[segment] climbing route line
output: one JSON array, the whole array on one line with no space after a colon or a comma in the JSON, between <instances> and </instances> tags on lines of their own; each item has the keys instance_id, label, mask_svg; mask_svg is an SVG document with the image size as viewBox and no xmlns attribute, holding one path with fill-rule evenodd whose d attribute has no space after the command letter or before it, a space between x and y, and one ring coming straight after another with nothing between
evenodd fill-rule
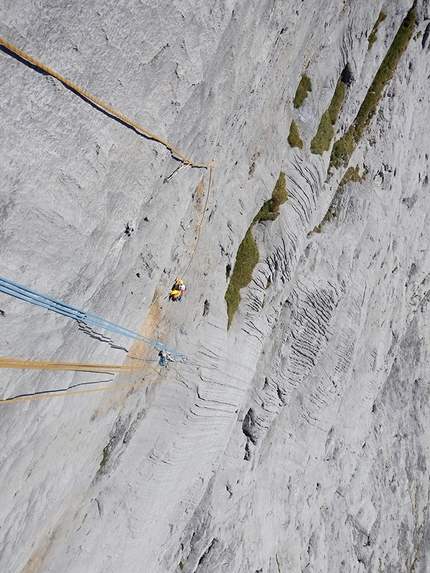
<instances>
[{"instance_id":1,"label":"climbing route line","mask_svg":"<svg viewBox=\"0 0 430 573\"><path fill-rule=\"evenodd\" d=\"M4 293L19 299L39 306L75 320L79 323L83 323L107 330L126 337L139 341L144 342L160 350L164 350L170 354L186 360L186 355L168 348L162 344L133 331L125 328L119 325L87 312L40 293L7 279L0 277L0 292Z\"/></svg>"},{"instance_id":2,"label":"climbing route line","mask_svg":"<svg viewBox=\"0 0 430 573\"><path fill-rule=\"evenodd\" d=\"M209 175L208 190L205 202L201 219L198 226L197 236L195 246L191 254L190 260L184 272L180 275L183 279L190 267L194 258L195 253L197 250L200 240L201 230L204 220L211 190L212 180L213 162L211 161L208 167L209 169Z\"/></svg>"},{"instance_id":3,"label":"climbing route line","mask_svg":"<svg viewBox=\"0 0 430 573\"><path fill-rule=\"evenodd\" d=\"M108 373L112 374L116 373L141 375L147 373L148 369L158 376L162 375L154 366L141 364L137 365L127 364L105 364L83 363L66 362L44 361L39 361L1 357L0 360L0 368L11 369L50 370L48 371L74 371L102 373ZM176 372L178 381L183 378L178 369L170 365L167 368Z\"/></svg>"},{"instance_id":4,"label":"climbing route line","mask_svg":"<svg viewBox=\"0 0 430 573\"><path fill-rule=\"evenodd\" d=\"M8 50L19 56L58 80L66 86L79 94L86 99L136 130L145 136L153 140L158 142L170 150L172 154L185 164L198 168L208 169L208 165L196 163L190 160L182 154L174 147L167 142L115 110L111 107L104 103L59 74L20 49L0 37L0 45L2 45Z\"/></svg>"},{"instance_id":5,"label":"climbing route line","mask_svg":"<svg viewBox=\"0 0 430 573\"><path fill-rule=\"evenodd\" d=\"M117 372L131 374L143 374L150 370L154 371L158 376L158 372L155 367L148 365L114 364L101 364L81 363L65 362L43 361L38 361L21 359L7 358L0 358L0 368L17 369L49 370L64 371L77 371L103 373L115 373Z\"/></svg>"},{"instance_id":6,"label":"climbing route line","mask_svg":"<svg viewBox=\"0 0 430 573\"><path fill-rule=\"evenodd\" d=\"M106 387L86 389L73 391L61 390L48 390L43 394L40 393L31 395L10 398L8 399L0 400L0 405L28 401L52 398L63 397L88 393L117 390L121 390L127 388L138 387L146 385L150 385L155 383L178 380L175 378L164 378L160 376L158 379L154 380L138 382Z\"/></svg>"}]
</instances>

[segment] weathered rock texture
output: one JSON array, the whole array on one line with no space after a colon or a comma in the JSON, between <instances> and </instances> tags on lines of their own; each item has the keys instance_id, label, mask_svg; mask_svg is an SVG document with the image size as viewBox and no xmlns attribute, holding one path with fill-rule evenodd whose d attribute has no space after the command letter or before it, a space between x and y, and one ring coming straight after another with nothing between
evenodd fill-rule
<instances>
[{"instance_id":1,"label":"weathered rock texture","mask_svg":"<svg viewBox=\"0 0 430 573\"><path fill-rule=\"evenodd\" d=\"M411 5L411 0L373 1L314 0L109 2L2 0L0 35L173 145L196 162L214 161L213 184L199 245L185 278L189 291L180 305L165 300L172 281L188 267L207 191L208 171L189 168L162 182L178 165L163 146L136 134L53 79L1 50L0 275L159 340L189 355L188 363L170 367L161 383L142 388L1 405L0 569L5 573L227 572L424 572L429 570L430 290L428 153L430 18L428 1L418 0L415 33L350 164L369 169L365 181L349 184L336 194L344 168L327 177L329 154L313 156L308 149L340 75L347 65L349 85L336 130L348 129L396 32ZM39 360L122 363L127 354L82 332L74 321L0 294L1 356ZM229 331L225 305L226 265L234 266L236 250L257 211L270 194L281 170L286 174L289 196L278 219L253 228L262 256ZM111 379L111 385L137 380L126 376L1 370L1 398ZM157 350L112 335L113 343L156 366ZM303 71L311 78L313 89L299 111L291 103ZM303 150L291 149L286 141L293 118L304 142ZM367 39L381 10L387 13L371 51ZM334 198L338 216L318 227Z\"/></svg>"}]
</instances>

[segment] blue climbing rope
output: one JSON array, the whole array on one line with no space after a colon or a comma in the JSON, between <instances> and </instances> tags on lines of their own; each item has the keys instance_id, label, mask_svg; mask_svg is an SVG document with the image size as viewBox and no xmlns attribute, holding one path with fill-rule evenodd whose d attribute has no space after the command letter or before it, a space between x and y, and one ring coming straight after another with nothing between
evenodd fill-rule
<instances>
[{"instance_id":1,"label":"blue climbing rope","mask_svg":"<svg viewBox=\"0 0 430 573\"><path fill-rule=\"evenodd\" d=\"M79 323L82 323L104 329L117 334L140 341L144 342L160 350L164 350L170 354L186 359L186 355L168 348L162 344L152 340L131 330L92 314L35 291L19 284L4 278L0 276L0 292L10 295L22 300L39 306L75 320Z\"/></svg>"}]
</instances>

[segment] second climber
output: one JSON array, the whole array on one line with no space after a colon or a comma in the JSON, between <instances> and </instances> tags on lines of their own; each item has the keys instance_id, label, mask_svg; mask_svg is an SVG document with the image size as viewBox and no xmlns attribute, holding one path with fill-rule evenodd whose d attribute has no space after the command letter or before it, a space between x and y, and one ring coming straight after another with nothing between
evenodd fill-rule
<instances>
[{"instance_id":1,"label":"second climber","mask_svg":"<svg viewBox=\"0 0 430 573\"><path fill-rule=\"evenodd\" d=\"M169 300L174 301L181 301L183 296L184 295L186 291L186 287L183 280L181 279L176 278L174 283L170 291L169 296Z\"/></svg>"}]
</instances>

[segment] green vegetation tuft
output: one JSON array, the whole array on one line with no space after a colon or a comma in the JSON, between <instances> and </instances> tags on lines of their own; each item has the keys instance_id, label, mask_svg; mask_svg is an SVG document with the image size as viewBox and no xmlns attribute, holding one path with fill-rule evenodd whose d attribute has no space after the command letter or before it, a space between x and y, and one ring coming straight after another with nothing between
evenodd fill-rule
<instances>
[{"instance_id":1,"label":"green vegetation tuft","mask_svg":"<svg viewBox=\"0 0 430 573\"><path fill-rule=\"evenodd\" d=\"M354 129L352 125L348 130L345 135L335 142L332 149L330 160L329 173L333 167L338 169L342 164L347 165L349 158L353 152L355 147L354 134Z\"/></svg>"},{"instance_id":2,"label":"green vegetation tuft","mask_svg":"<svg viewBox=\"0 0 430 573\"><path fill-rule=\"evenodd\" d=\"M393 77L399 60L405 50L412 36L416 18L416 12L412 6L402 23L371 85L355 119L345 135L334 143L330 160L329 172L334 168L339 168L342 164L346 166L357 142L359 141L375 113L384 88L387 82Z\"/></svg>"},{"instance_id":3,"label":"green vegetation tuft","mask_svg":"<svg viewBox=\"0 0 430 573\"><path fill-rule=\"evenodd\" d=\"M323 219L323 222L330 222L332 218L337 216L337 212L336 214L331 208L329 208Z\"/></svg>"},{"instance_id":4,"label":"green vegetation tuft","mask_svg":"<svg viewBox=\"0 0 430 573\"><path fill-rule=\"evenodd\" d=\"M247 232L238 249L234 270L225 295L225 299L227 304L228 322L228 328L230 327L233 317L239 306L241 298L240 293L240 289L246 287L250 282L252 278L252 273L259 260L259 253L257 245L253 237L252 232L252 223Z\"/></svg>"},{"instance_id":5,"label":"green vegetation tuft","mask_svg":"<svg viewBox=\"0 0 430 573\"><path fill-rule=\"evenodd\" d=\"M303 147L303 142L300 136L300 134L296 123L293 119L290 126L290 130L288 138L288 143L289 143L291 147L299 147L301 150Z\"/></svg>"},{"instance_id":6,"label":"green vegetation tuft","mask_svg":"<svg viewBox=\"0 0 430 573\"><path fill-rule=\"evenodd\" d=\"M273 190L271 199L265 202L255 217L253 222L271 221L275 220L279 215L279 208L288 198L288 194L286 186L285 174L281 172Z\"/></svg>"},{"instance_id":7,"label":"green vegetation tuft","mask_svg":"<svg viewBox=\"0 0 430 573\"><path fill-rule=\"evenodd\" d=\"M286 186L285 174L281 172L273 191L271 199L265 202L249 227L238 249L235 266L225 296L227 305L228 323L227 328L229 328L240 303L241 298L240 294L240 290L245 287L251 282L253 271L259 260L259 250L252 234L252 229L255 224L262 221L273 221L278 217L280 205L284 203L288 198L288 194Z\"/></svg>"},{"instance_id":8,"label":"green vegetation tuft","mask_svg":"<svg viewBox=\"0 0 430 573\"><path fill-rule=\"evenodd\" d=\"M328 110L323 113L320 122L317 132L315 136L312 140L310 146L312 153L322 155L323 152L329 149L330 143L334 135L334 129L329 116Z\"/></svg>"},{"instance_id":9,"label":"green vegetation tuft","mask_svg":"<svg viewBox=\"0 0 430 573\"><path fill-rule=\"evenodd\" d=\"M294 108L300 108L304 101L308 95L308 92L312 92L312 87L310 78L305 74L303 74L299 83L293 102Z\"/></svg>"},{"instance_id":10,"label":"green vegetation tuft","mask_svg":"<svg viewBox=\"0 0 430 573\"><path fill-rule=\"evenodd\" d=\"M376 42L377 38L377 33L379 26L379 24L385 20L386 18L386 14L382 11L381 11L371 33L370 34L368 40L368 50L370 50L373 44Z\"/></svg>"},{"instance_id":11,"label":"green vegetation tuft","mask_svg":"<svg viewBox=\"0 0 430 573\"><path fill-rule=\"evenodd\" d=\"M272 201L273 199L275 209L279 209L280 205L286 202L288 198L288 192L286 187L286 183L285 174L281 171L279 176L274 189L272 193Z\"/></svg>"},{"instance_id":12,"label":"green vegetation tuft","mask_svg":"<svg viewBox=\"0 0 430 573\"><path fill-rule=\"evenodd\" d=\"M333 125L334 126L337 120L346 92L346 86L339 77L329 108L322 115L317 132L310 145L312 153L322 155L323 152L328 150L331 142L335 134Z\"/></svg>"},{"instance_id":13,"label":"green vegetation tuft","mask_svg":"<svg viewBox=\"0 0 430 573\"><path fill-rule=\"evenodd\" d=\"M362 175L359 171L359 167L358 165L354 167L350 166L345 173L345 174L339 184L340 191L348 183L352 181L355 182L362 182L365 180L368 173L368 167L364 166Z\"/></svg>"},{"instance_id":14,"label":"green vegetation tuft","mask_svg":"<svg viewBox=\"0 0 430 573\"><path fill-rule=\"evenodd\" d=\"M100 469L103 469L106 465L108 461L109 457L109 446L106 446L103 450L103 457L100 463Z\"/></svg>"},{"instance_id":15,"label":"green vegetation tuft","mask_svg":"<svg viewBox=\"0 0 430 573\"><path fill-rule=\"evenodd\" d=\"M343 188L347 183L351 182L362 182L365 180L368 173L368 168L364 165L362 174L360 174L359 167L358 165L354 167L350 166L345 173L342 179L339 184L329 208L323 219L322 223L328 222L332 220L332 218L336 218L338 214L337 209L339 206L339 197L343 192Z\"/></svg>"}]
</instances>

